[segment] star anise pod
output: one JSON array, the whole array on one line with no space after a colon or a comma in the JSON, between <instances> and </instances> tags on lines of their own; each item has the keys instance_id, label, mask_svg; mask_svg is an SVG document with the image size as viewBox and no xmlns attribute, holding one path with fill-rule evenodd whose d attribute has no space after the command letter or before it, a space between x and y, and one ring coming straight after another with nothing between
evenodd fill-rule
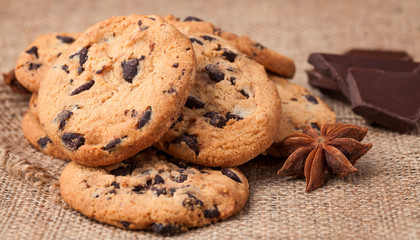
<instances>
[{"instance_id":1,"label":"star anise pod","mask_svg":"<svg viewBox=\"0 0 420 240\"><path fill-rule=\"evenodd\" d=\"M358 170L353 166L357 160L369 151L372 147L372 143L364 144L359 142L366 136L368 129L350 124L335 123L337 124L326 124L321 127L321 137L312 127L305 127L302 133L298 133L290 135L276 146L283 157L288 157L283 166L278 172L279 175L288 176L305 176L306 182L306 192L314 190L322 185L324 181L324 174L326 170L331 174L343 177Z\"/></svg>"}]
</instances>

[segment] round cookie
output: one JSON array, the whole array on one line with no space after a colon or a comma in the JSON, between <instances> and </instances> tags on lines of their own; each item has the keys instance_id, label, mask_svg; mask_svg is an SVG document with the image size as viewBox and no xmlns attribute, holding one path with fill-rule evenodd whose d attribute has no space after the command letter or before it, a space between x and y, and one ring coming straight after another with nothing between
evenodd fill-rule
<instances>
[{"instance_id":1,"label":"round cookie","mask_svg":"<svg viewBox=\"0 0 420 240\"><path fill-rule=\"evenodd\" d=\"M306 126L310 126L319 131L322 125L329 123L335 123L336 119L336 115L327 104L318 97L312 95L302 86L294 84L283 78L269 74L268 76L270 80L274 82L281 97L282 115L279 124L279 130L277 131L273 145L267 150L268 154L275 156L280 156L276 149L276 143L280 142L289 135L295 133L302 132L302 129Z\"/></svg>"},{"instance_id":2,"label":"round cookie","mask_svg":"<svg viewBox=\"0 0 420 240\"><path fill-rule=\"evenodd\" d=\"M42 83L38 96L38 109L40 120L51 140L69 157L80 164L88 166L103 166L119 162L148 147L160 138L176 119L193 85L196 68L195 56L189 39L161 18L157 16L130 15L121 17L113 17L91 26L58 58Z\"/></svg>"},{"instance_id":3,"label":"round cookie","mask_svg":"<svg viewBox=\"0 0 420 240\"><path fill-rule=\"evenodd\" d=\"M274 136L278 129L281 112L281 103L276 89L273 83L269 81L263 66L254 61L238 51L224 40L214 35L203 35L188 35L196 52L197 66L196 81L181 114L173 125L155 145L161 150L183 160L207 166L230 167L245 163L267 149L273 142Z\"/></svg>"},{"instance_id":4,"label":"round cookie","mask_svg":"<svg viewBox=\"0 0 420 240\"><path fill-rule=\"evenodd\" d=\"M33 115L31 111L29 111L24 114L22 121L21 127L25 138L29 141L30 144L45 154L54 158L62 159L67 161L69 158L53 144L49 137L46 134L44 130L40 124L38 119L36 115Z\"/></svg>"},{"instance_id":5,"label":"round cookie","mask_svg":"<svg viewBox=\"0 0 420 240\"><path fill-rule=\"evenodd\" d=\"M187 35L199 33L206 34L213 34L223 38L239 50L261 64L267 69L275 73L285 77L293 77L295 70L294 61L291 59L265 47L259 43L252 40L247 36L238 36L235 34L222 30L210 23L195 17L188 17L181 21L172 15L169 15L164 18L182 32Z\"/></svg>"},{"instance_id":6,"label":"round cookie","mask_svg":"<svg viewBox=\"0 0 420 240\"><path fill-rule=\"evenodd\" d=\"M32 92L38 92L40 85L44 78L46 73L60 54L72 44L79 35L78 33L52 33L48 34L39 35L32 43L27 46L25 51L18 57L17 63L15 69L15 74L18 81L27 89Z\"/></svg>"},{"instance_id":7,"label":"round cookie","mask_svg":"<svg viewBox=\"0 0 420 240\"><path fill-rule=\"evenodd\" d=\"M60 188L63 199L76 210L91 218L125 229L151 229L159 234L171 235L184 231L188 228L201 226L225 219L239 212L244 206L249 195L249 187L247 179L237 168L224 168L219 170L186 164L152 148L148 148L135 156L120 163L105 167L97 168L85 167L72 162L65 167L60 178Z\"/></svg>"}]
</instances>

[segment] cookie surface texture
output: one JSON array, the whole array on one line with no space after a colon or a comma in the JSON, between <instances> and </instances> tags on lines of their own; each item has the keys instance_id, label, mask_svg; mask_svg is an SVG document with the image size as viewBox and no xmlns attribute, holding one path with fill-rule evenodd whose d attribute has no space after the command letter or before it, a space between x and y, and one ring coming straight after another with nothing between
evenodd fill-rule
<instances>
[{"instance_id":1,"label":"cookie surface texture","mask_svg":"<svg viewBox=\"0 0 420 240\"><path fill-rule=\"evenodd\" d=\"M40 124L38 119L36 115L32 114L29 110L23 117L21 126L23 133L25 137L31 145L40 151L49 156L60 159L67 160L69 159L65 154L54 145L50 138L46 135L45 131Z\"/></svg>"},{"instance_id":2,"label":"cookie surface texture","mask_svg":"<svg viewBox=\"0 0 420 240\"><path fill-rule=\"evenodd\" d=\"M59 57L42 82L38 97L38 109L40 120L51 139L67 156L80 164L90 166L102 166L119 162L135 154L158 140L176 119L187 98L195 78L196 64L194 52L188 38L158 16L129 15L131 16L114 17L96 24L89 28Z\"/></svg>"},{"instance_id":3,"label":"cookie surface texture","mask_svg":"<svg viewBox=\"0 0 420 240\"><path fill-rule=\"evenodd\" d=\"M237 50L226 41L214 35L198 35L188 35L195 49L197 61L197 68L196 81L183 110L174 124L169 130L154 146L180 159L202 165L216 167L237 166L246 162L267 149L271 144L277 131L281 113L281 103L276 89L273 83L268 79L263 66L259 64Z\"/></svg>"},{"instance_id":4,"label":"cookie surface texture","mask_svg":"<svg viewBox=\"0 0 420 240\"><path fill-rule=\"evenodd\" d=\"M91 218L126 229L151 229L159 234L171 235L184 231L188 228L201 226L225 219L239 212L244 206L249 195L249 187L246 177L236 168L225 168L218 170L186 164L170 157L162 152L150 148L125 161L110 166L95 168L82 166L72 162L64 169L60 178L60 188L63 199L76 210Z\"/></svg>"},{"instance_id":5,"label":"cookie surface texture","mask_svg":"<svg viewBox=\"0 0 420 240\"><path fill-rule=\"evenodd\" d=\"M282 112L281 118L279 124L280 126L276 134L273 146L269 148L267 152L271 155L278 156L275 145L276 142L280 142L290 134L302 132L302 127L309 126L319 131L322 125L329 123L335 123L336 119L336 115L327 104L318 97L310 94L307 89L299 85L292 83L285 79L274 75L269 74L269 79L274 82L281 98Z\"/></svg>"},{"instance_id":6,"label":"cookie surface texture","mask_svg":"<svg viewBox=\"0 0 420 240\"><path fill-rule=\"evenodd\" d=\"M195 17L188 17L181 21L172 15L169 15L164 18L167 20L185 34L192 34L197 33L218 35L228 41L232 45L242 52L261 64L267 69L275 73L288 78L293 77L295 70L295 65L293 60L270 49L265 47L261 44L252 40L247 36L240 36L223 30L210 23Z\"/></svg>"},{"instance_id":7,"label":"cookie surface texture","mask_svg":"<svg viewBox=\"0 0 420 240\"><path fill-rule=\"evenodd\" d=\"M33 42L26 47L24 52L18 57L17 63L15 69L15 74L18 81L27 89L32 92L38 92L40 85L44 78L46 73L60 54L71 45L79 35L78 33L52 33L48 34L39 35Z\"/></svg>"}]
</instances>

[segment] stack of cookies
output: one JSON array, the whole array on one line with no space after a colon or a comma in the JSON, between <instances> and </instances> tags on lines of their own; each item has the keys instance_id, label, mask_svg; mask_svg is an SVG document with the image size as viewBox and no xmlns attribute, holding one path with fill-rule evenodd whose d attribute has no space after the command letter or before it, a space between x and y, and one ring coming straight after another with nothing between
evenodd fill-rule
<instances>
[{"instance_id":1,"label":"stack of cookies","mask_svg":"<svg viewBox=\"0 0 420 240\"><path fill-rule=\"evenodd\" d=\"M47 155L71 161L63 171L59 181L62 198L76 210L99 221L127 229L150 229L164 235L170 235L225 219L237 213L244 207L249 195L248 181L236 166L243 164L264 152L276 156L276 144L290 134L298 132L308 124L317 130L322 124L335 122L335 115L325 103L302 87L281 77L292 77L295 71L293 61L251 40L245 36L240 37L194 17L189 17L182 21L173 17L131 15L111 18L93 25L81 34L57 33L41 35L20 54L15 71L16 80L32 93L28 111L23 118L22 129L25 136L32 145Z\"/></svg>"}]
</instances>

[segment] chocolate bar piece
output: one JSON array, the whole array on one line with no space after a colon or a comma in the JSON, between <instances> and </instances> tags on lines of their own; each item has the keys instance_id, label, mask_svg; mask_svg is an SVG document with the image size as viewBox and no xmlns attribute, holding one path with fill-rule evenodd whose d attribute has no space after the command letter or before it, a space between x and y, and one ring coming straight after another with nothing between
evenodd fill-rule
<instances>
[{"instance_id":1,"label":"chocolate bar piece","mask_svg":"<svg viewBox=\"0 0 420 240\"><path fill-rule=\"evenodd\" d=\"M403 51L376 50L358 49L352 49L343 54L346 55L350 56L367 57L383 59L386 59L403 61L407 61L412 62L413 60L412 58L407 52Z\"/></svg>"},{"instance_id":2,"label":"chocolate bar piece","mask_svg":"<svg viewBox=\"0 0 420 240\"><path fill-rule=\"evenodd\" d=\"M326 77L332 78L337 83L340 88L342 93L349 99L349 93L347 85L345 80L347 73L347 69L352 68L368 68L382 70L386 71L405 72L420 72L420 63L415 62L401 61L396 60L384 59L365 57L337 55L331 54L314 53L309 56L308 62L312 64L319 73Z\"/></svg>"},{"instance_id":3,"label":"chocolate bar piece","mask_svg":"<svg viewBox=\"0 0 420 240\"><path fill-rule=\"evenodd\" d=\"M307 70L306 72L309 80L309 84L313 87L318 88L322 93L327 95L335 99L348 103L350 103L348 99L342 94L340 89L338 85L333 79L323 76L318 72L315 70Z\"/></svg>"},{"instance_id":4,"label":"chocolate bar piece","mask_svg":"<svg viewBox=\"0 0 420 240\"><path fill-rule=\"evenodd\" d=\"M408 133L414 129L420 119L420 75L406 72L391 72L369 69L362 69L352 68L348 70L346 81L351 102L352 109L355 113L364 117L373 122L388 128L399 131L401 133Z\"/></svg>"}]
</instances>

